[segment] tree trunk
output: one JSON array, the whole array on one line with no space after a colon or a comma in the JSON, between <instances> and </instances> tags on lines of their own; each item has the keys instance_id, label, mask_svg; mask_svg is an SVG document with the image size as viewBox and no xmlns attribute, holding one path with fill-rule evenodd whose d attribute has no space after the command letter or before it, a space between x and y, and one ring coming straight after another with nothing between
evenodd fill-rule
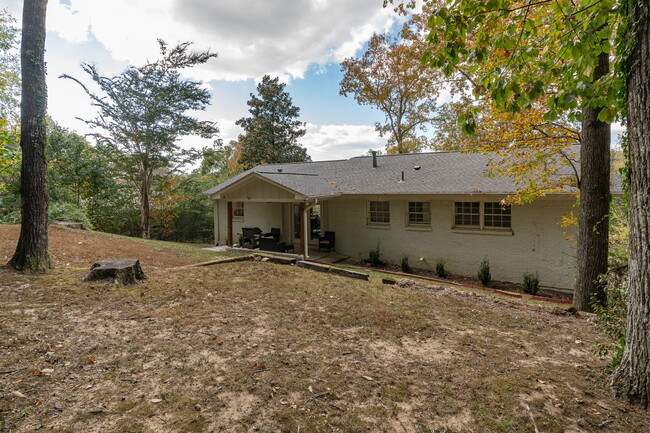
<instances>
[{"instance_id":1,"label":"tree trunk","mask_svg":"<svg viewBox=\"0 0 650 433\"><path fill-rule=\"evenodd\" d=\"M140 190L141 210L141 217L140 221L141 237L144 239L150 239L151 219L150 200L151 178L149 174L145 172L142 177L142 181Z\"/></svg>"},{"instance_id":2,"label":"tree trunk","mask_svg":"<svg viewBox=\"0 0 650 433\"><path fill-rule=\"evenodd\" d=\"M650 203L650 12L647 4L631 2L632 9L627 18L630 23L637 21L636 34L630 35L636 43L629 63L632 67L627 80L628 141L630 177L629 194L629 279L627 329L625 350L620 364L612 378L612 386L617 396L622 397L647 409L650 405Z\"/></svg>"},{"instance_id":3,"label":"tree trunk","mask_svg":"<svg viewBox=\"0 0 650 433\"><path fill-rule=\"evenodd\" d=\"M573 307L580 311L592 311L591 303L594 298L603 305L606 301L603 284L599 282L599 275L607 273L608 257L608 235L610 196L610 125L597 119L602 107L585 107L583 111L582 136L580 155L581 172L580 189L580 201L578 223L577 262L577 276L573 301ZM599 56L599 64L594 73L594 82L609 72L608 54L604 53Z\"/></svg>"},{"instance_id":4,"label":"tree trunk","mask_svg":"<svg viewBox=\"0 0 650 433\"><path fill-rule=\"evenodd\" d=\"M47 172L45 152L46 144L46 126L45 121L47 101L46 76L44 56L46 11L47 0L24 0L22 28L21 59L22 98L21 103L21 135L20 144L22 151L22 157L20 183L21 203L21 230L16 250L9 264L16 269L32 272L44 272L51 267L48 252L48 199Z\"/></svg>"}]
</instances>

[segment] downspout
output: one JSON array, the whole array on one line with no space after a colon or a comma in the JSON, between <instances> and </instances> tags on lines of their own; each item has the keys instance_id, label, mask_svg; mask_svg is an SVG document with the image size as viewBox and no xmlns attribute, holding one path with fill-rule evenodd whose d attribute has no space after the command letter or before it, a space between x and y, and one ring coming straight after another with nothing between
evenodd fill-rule
<instances>
[{"instance_id":1,"label":"downspout","mask_svg":"<svg viewBox=\"0 0 650 433\"><path fill-rule=\"evenodd\" d=\"M215 244L218 245L220 244L220 221L219 206L219 202L218 200L214 200L214 216L216 223L214 228L215 230Z\"/></svg>"},{"instance_id":2,"label":"downspout","mask_svg":"<svg viewBox=\"0 0 650 433\"><path fill-rule=\"evenodd\" d=\"M304 254L303 255L305 260L309 259L309 253L308 249L309 243L309 238L310 220L308 217L312 208L319 202L316 198L314 202L305 206L303 213L304 226L303 231L304 229L303 238L303 245L304 249L303 250Z\"/></svg>"}]
</instances>

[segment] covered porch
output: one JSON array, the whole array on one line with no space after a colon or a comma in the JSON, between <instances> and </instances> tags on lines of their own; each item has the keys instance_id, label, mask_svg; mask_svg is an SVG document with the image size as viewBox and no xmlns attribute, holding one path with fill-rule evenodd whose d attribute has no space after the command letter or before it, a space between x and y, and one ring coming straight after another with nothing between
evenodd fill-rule
<instances>
[{"instance_id":1,"label":"covered porch","mask_svg":"<svg viewBox=\"0 0 650 433\"><path fill-rule=\"evenodd\" d=\"M323 257L328 253L335 252L335 234L327 233L328 215L328 201L305 196L267 179L253 175L248 179L238 182L210 196L214 201L215 223L215 244L265 250L277 252L286 252L309 258L314 257ZM324 237L332 238L331 242L325 242Z\"/></svg>"}]
</instances>

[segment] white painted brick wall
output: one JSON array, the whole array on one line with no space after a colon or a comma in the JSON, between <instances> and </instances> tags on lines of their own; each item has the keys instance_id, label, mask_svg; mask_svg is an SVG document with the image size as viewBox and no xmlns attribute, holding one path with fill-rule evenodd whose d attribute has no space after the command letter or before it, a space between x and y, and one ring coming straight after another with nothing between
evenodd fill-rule
<instances>
[{"instance_id":1,"label":"white painted brick wall","mask_svg":"<svg viewBox=\"0 0 650 433\"><path fill-rule=\"evenodd\" d=\"M444 260L446 269L451 273L475 276L481 261L485 258L489 259L492 279L520 283L524 272L538 272L541 286L564 288L572 288L575 275L575 245L567 240L567 236L560 224L562 215L568 212L573 203L572 199L539 199L529 205L512 207L512 235L495 234L488 231L471 232L452 229L453 199L431 201L431 226L429 230L416 230L405 226L407 200L390 200L391 223L390 229L376 228L366 224L367 200L352 200L342 199L330 201L328 229L336 232L336 248L338 252L359 259L367 258L370 250L379 244L383 261L398 264L402 254L408 254L410 266L434 270L437 260ZM480 200L476 197L459 197L457 201L475 201Z\"/></svg>"}]
</instances>

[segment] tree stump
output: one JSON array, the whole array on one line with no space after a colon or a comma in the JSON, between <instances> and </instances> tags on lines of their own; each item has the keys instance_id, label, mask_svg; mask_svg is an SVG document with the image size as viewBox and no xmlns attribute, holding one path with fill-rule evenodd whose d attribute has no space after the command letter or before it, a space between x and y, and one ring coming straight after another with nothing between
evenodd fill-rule
<instances>
[{"instance_id":1,"label":"tree stump","mask_svg":"<svg viewBox=\"0 0 650 433\"><path fill-rule=\"evenodd\" d=\"M120 260L101 260L94 263L90 268L88 272L83 279L85 281L94 281L108 279L112 279L117 283L125 285L134 284L138 280L142 280L147 278L141 268L139 260L129 259L122 259Z\"/></svg>"}]
</instances>

